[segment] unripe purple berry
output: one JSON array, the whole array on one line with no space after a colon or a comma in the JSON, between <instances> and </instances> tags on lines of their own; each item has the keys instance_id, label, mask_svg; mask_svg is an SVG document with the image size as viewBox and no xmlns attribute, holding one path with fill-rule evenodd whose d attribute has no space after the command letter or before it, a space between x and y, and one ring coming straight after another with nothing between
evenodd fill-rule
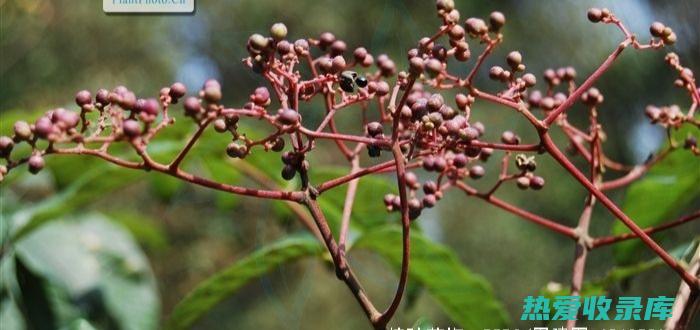
<instances>
[{"instance_id":1,"label":"unripe purple berry","mask_svg":"<svg viewBox=\"0 0 700 330\"><path fill-rule=\"evenodd\" d=\"M491 31L497 32L505 25L506 21L504 14L498 11L495 11L490 14L489 18L490 28Z\"/></svg>"},{"instance_id":2,"label":"unripe purple berry","mask_svg":"<svg viewBox=\"0 0 700 330\"><path fill-rule=\"evenodd\" d=\"M501 137L501 141L506 144L515 145L519 144L520 140L518 136L514 133L511 131L504 131Z\"/></svg>"},{"instance_id":3,"label":"unripe purple berry","mask_svg":"<svg viewBox=\"0 0 700 330\"><path fill-rule=\"evenodd\" d=\"M436 182L434 181L426 181L423 185L423 190L425 194L433 194L438 191L438 187Z\"/></svg>"},{"instance_id":4,"label":"unripe purple berry","mask_svg":"<svg viewBox=\"0 0 700 330\"><path fill-rule=\"evenodd\" d=\"M587 16L590 21L594 23L600 22L602 20L603 16L601 9L597 8L590 8L587 13Z\"/></svg>"},{"instance_id":5,"label":"unripe purple berry","mask_svg":"<svg viewBox=\"0 0 700 330\"><path fill-rule=\"evenodd\" d=\"M382 135L383 133L383 127L381 123L377 122L371 122L367 124L367 131L368 135L372 137L376 137Z\"/></svg>"},{"instance_id":6,"label":"unripe purple berry","mask_svg":"<svg viewBox=\"0 0 700 330\"><path fill-rule=\"evenodd\" d=\"M45 162L42 156L38 154L34 154L29 158L28 163L28 168L29 172L33 174L37 174L39 172L45 167Z\"/></svg>"},{"instance_id":7,"label":"unripe purple berry","mask_svg":"<svg viewBox=\"0 0 700 330\"><path fill-rule=\"evenodd\" d=\"M14 147L14 143L12 139L10 137L6 136L0 136L0 157L5 157L9 156Z\"/></svg>"},{"instance_id":8,"label":"unripe purple berry","mask_svg":"<svg viewBox=\"0 0 700 330\"><path fill-rule=\"evenodd\" d=\"M81 107L92 102L91 95L89 91L85 90L81 90L76 94L75 99L76 104Z\"/></svg>"},{"instance_id":9,"label":"unripe purple berry","mask_svg":"<svg viewBox=\"0 0 700 330\"><path fill-rule=\"evenodd\" d=\"M123 133L127 136L132 138L140 135L141 133L141 127L139 123L135 120L130 119L124 121L122 129L123 129Z\"/></svg>"},{"instance_id":10,"label":"unripe purple berry","mask_svg":"<svg viewBox=\"0 0 700 330\"><path fill-rule=\"evenodd\" d=\"M47 117L40 117L35 123L34 131L36 135L40 138L46 139L53 131L53 124L51 120Z\"/></svg>"},{"instance_id":11,"label":"unripe purple berry","mask_svg":"<svg viewBox=\"0 0 700 330\"><path fill-rule=\"evenodd\" d=\"M319 37L319 47L323 50L325 51L336 39L336 38L332 33L328 32L323 32Z\"/></svg>"},{"instance_id":12,"label":"unripe purple berry","mask_svg":"<svg viewBox=\"0 0 700 330\"><path fill-rule=\"evenodd\" d=\"M435 206L437 202L436 196L432 194L428 194L423 197L423 206L428 207L426 208L431 208Z\"/></svg>"},{"instance_id":13,"label":"unripe purple berry","mask_svg":"<svg viewBox=\"0 0 700 330\"><path fill-rule=\"evenodd\" d=\"M459 153L461 154L456 154L453 159L453 165L458 168L464 168L467 164L469 160L468 159L466 155Z\"/></svg>"},{"instance_id":14,"label":"unripe purple berry","mask_svg":"<svg viewBox=\"0 0 700 330\"><path fill-rule=\"evenodd\" d=\"M109 93L110 92L105 89L99 89L96 93L95 99L97 103L98 103L102 106L106 106L110 103L109 98Z\"/></svg>"},{"instance_id":15,"label":"unripe purple berry","mask_svg":"<svg viewBox=\"0 0 700 330\"><path fill-rule=\"evenodd\" d=\"M659 22L653 22L650 26L650 32L652 36L660 38L663 36L664 30L666 27L663 23Z\"/></svg>"},{"instance_id":16,"label":"unripe purple berry","mask_svg":"<svg viewBox=\"0 0 700 330\"><path fill-rule=\"evenodd\" d=\"M291 109L281 109L278 114L277 121L282 124L285 125L295 125L299 122L300 118L299 113Z\"/></svg>"},{"instance_id":17,"label":"unripe purple berry","mask_svg":"<svg viewBox=\"0 0 700 330\"><path fill-rule=\"evenodd\" d=\"M186 115L194 115L198 114L201 110L201 105L199 101L196 97L191 96L186 99L184 103L184 107Z\"/></svg>"},{"instance_id":18,"label":"unripe purple berry","mask_svg":"<svg viewBox=\"0 0 700 330\"><path fill-rule=\"evenodd\" d=\"M270 94L269 90L265 87L259 87L255 89L253 96L253 102L258 105L261 106L267 105L270 100Z\"/></svg>"},{"instance_id":19,"label":"unripe purple berry","mask_svg":"<svg viewBox=\"0 0 700 330\"><path fill-rule=\"evenodd\" d=\"M187 90L186 86L182 83L180 82L176 82L171 85L171 86L169 90L169 94L172 99L176 101L182 97L186 94Z\"/></svg>"},{"instance_id":20,"label":"unripe purple berry","mask_svg":"<svg viewBox=\"0 0 700 330\"><path fill-rule=\"evenodd\" d=\"M534 189L535 190L539 190L543 188L545 184L545 179L539 176L533 176L530 180L529 184L530 188Z\"/></svg>"}]
</instances>

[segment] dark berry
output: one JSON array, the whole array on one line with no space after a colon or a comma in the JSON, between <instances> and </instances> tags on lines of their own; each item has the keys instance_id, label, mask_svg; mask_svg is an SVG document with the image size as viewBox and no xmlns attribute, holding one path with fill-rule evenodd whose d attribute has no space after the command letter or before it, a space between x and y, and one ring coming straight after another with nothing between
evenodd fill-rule
<instances>
[{"instance_id":1,"label":"dark berry","mask_svg":"<svg viewBox=\"0 0 700 330\"><path fill-rule=\"evenodd\" d=\"M594 23L600 22L602 20L603 16L603 15L602 11L598 8L590 8L587 13L587 16L590 21Z\"/></svg>"},{"instance_id":2,"label":"dark berry","mask_svg":"<svg viewBox=\"0 0 700 330\"><path fill-rule=\"evenodd\" d=\"M226 150L227 155L232 158L243 158L247 155L248 151L247 147L245 145L241 145L235 142L231 142L227 147Z\"/></svg>"},{"instance_id":3,"label":"dark berry","mask_svg":"<svg viewBox=\"0 0 700 330\"><path fill-rule=\"evenodd\" d=\"M429 180L430 181L426 181L423 185L423 190L425 194L434 194L438 189L437 183Z\"/></svg>"},{"instance_id":4,"label":"dark berry","mask_svg":"<svg viewBox=\"0 0 700 330\"><path fill-rule=\"evenodd\" d=\"M381 154L381 149L378 147L374 145L369 145L368 147L367 145L368 152L368 156L374 158L379 157Z\"/></svg>"},{"instance_id":5,"label":"dark berry","mask_svg":"<svg viewBox=\"0 0 700 330\"><path fill-rule=\"evenodd\" d=\"M697 138L693 136L689 136L685 139L684 143L684 147L685 149L689 149L696 148L697 146Z\"/></svg>"},{"instance_id":6,"label":"dark berry","mask_svg":"<svg viewBox=\"0 0 700 330\"><path fill-rule=\"evenodd\" d=\"M371 122L367 124L367 131L368 135L372 137L376 137L382 135L383 133L383 127L381 123L377 122Z\"/></svg>"},{"instance_id":7,"label":"dark berry","mask_svg":"<svg viewBox=\"0 0 700 330\"><path fill-rule=\"evenodd\" d=\"M446 168L447 167L447 163L445 159L442 157L436 157L435 160L435 171L439 172L443 172Z\"/></svg>"},{"instance_id":8,"label":"dark berry","mask_svg":"<svg viewBox=\"0 0 700 330\"><path fill-rule=\"evenodd\" d=\"M468 159L466 155L462 154L456 154L453 160L453 165L458 168L463 168L467 165L468 161Z\"/></svg>"},{"instance_id":9,"label":"dark berry","mask_svg":"<svg viewBox=\"0 0 700 330\"><path fill-rule=\"evenodd\" d=\"M110 95L109 91L108 91L104 89L99 89L96 93L96 94L95 98L97 103L98 103L102 106L106 106L110 103L109 96Z\"/></svg>"},{"instance_id":10,"label":"dark berry","mask_svg":"<svg viewBox=\"0 0 700 330\"><path fill-rule=\"evenodd\" d=\"M422 205L428 208L431 208L435 206L437 202L436 196L432 194L428 194L424 196Z\"/></svg>"},{"instance_id":11,"label":"dark berry","mask_svg":"<svg viewBox=\"0 0 700 330\"><path fill-rule=\"evenodd\" d=\"M285 140L281 137L279 137L275 139L271 147L271 150L278 152L283 150L285 146Z\"/></svg>"},{"instance_id":12,"label":"dark berry","mask_svg":"<svg viewBox=\"0 0 700 330\"><path fill-rule=\"evenodd\" d=\"M421 213L422 209L422 203L416 198L412 198L408 201L409 217L412 221L413 220L419 217Z\"/></svg>"},{"instance_id":13,"label":"dark berry","mask_svg":"<svg viewBox=\"0 0 700 330\"><path fill-rule=\"evenodd\" d=\"M278 114L277 118L278 122L284 125L295 125L299 122L300 118L299 113L291 109L281 109Z\"/></svg>"},{"instance_id":14,"label":"dark berry","mask_svg":"<svg viewBox=\"0 0 700 330\"><path fill-rule=\"evenodd\" d=\"M476 146L470 146L472 145L465 147L464 153L469 157L477 157L479 156L481 152L481 148L480 148Z\"/></svg>"},{"instance_id":15,"label":"dark berry","mask_svg":"<svg viewBox=\"0 0 700 330\"><path fill-rule=\"evenodd\" d=\"M532 189L537 190L539 190L543 188L545 184L545 179L539 176L533 176L530 180L529 185Z\"/></svg>"},{"instance_id":16,"label":"dark berry","mask_svg":"<svg viewBox=\"0 0 700 330\"><path fill-rule=\"evenodd\" d=\"M293 166L288 164L284 166L281 172L281 176L282 176L284 180L292 180L294 177L296 173L296 168Z\"/></svg>"}]
</instances>

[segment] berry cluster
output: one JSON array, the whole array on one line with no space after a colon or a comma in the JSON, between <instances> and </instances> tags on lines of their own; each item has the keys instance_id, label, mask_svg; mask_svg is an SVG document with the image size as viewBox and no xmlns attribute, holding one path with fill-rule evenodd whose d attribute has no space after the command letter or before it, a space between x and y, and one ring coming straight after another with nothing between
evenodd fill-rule
<instances>
[{"instance_id":1,"label":"berry cluster","mask_svg":"<svg viewBox=\"0 0 700 330\"><path fill-rule=\"evenodd\" d=\"M242 63L267 80L267 86L254 87L247 102L238 108L224 106L221 82L208 79L197 93L189 96L182 82L161 89L157 98L140 98L123 86L95 92L81 91L76 94L77 110L53 109L32 123L16 121L13 136L0 136L0 155L6 162L0 166L0 179L24 162L34 174L44 168L44 156L55 154L80 154L98 157L126 168L157 171L196 184L234 194L295 202L307 207L313 221L302 220L326 246L334 262L338 277L351 288L375 328L384 328L398 307L407 281L410 220L418 219L424 209L434 207L449 190L458 190L499 207L554 232L565 235L587 250L633 237L638 237L695 289L699 282L648 236L656 229L641 229L606 196L604 191L623 187L640 178L652 165L676 148L675 143L651 161L633 168L614 162L604 155L602 147L605 135L597 114L605 98L593 85L629 45L637 50L660 49L677 41L674 31L660 23L651 24L651 41L642 44L608 9L590 9L587 14L590 21L614 25L624 34L624 40L592 74L582 81L573 67L550 68L542 72L543 86L539 90L537 75L528 71L523 54L516 50L507 52L503 66L494 66L486 70L488 77L500 83L499 91L485 92L473 84L485 61L503 41L504 14L493 11L487 19L471 17L462 22L453 0L435 1L441 25L433 35L422 38L407 54L407 68L401 71L387 54L373 55L366 47L357 47L349 54L347 43L327 31L316 38L288 39L288 28L282 23L273 24L268 35L252 34L245 45L249 55ZM357 183L363 176L391 172L397 179L397 191L387 193L383 200L388 211L401 213L404 252L399 286L391 305L381 314L366 296L345 259L345 241ZM243 159L253 152L281 152L281 176L286 180L299 179L300 189L288 191L275 186L261 189L229 185L185 172L180 166L201 135L209 128L232 139L221 151L231 158ZM534 154L549 154L590 193L578 227L568 227L495 198L496 191L506 182L523 189L541 190L546 180L536 173L537 163ZM700 100L700 93L691 70L681 66L677 55L669 52L665 61L679 73L675 85L686 90L693 103L685 114L678 105L646 108L649 119L671 131L683 125L700 126L694 115ZM485 125L470 118L481 102L493 103L521 114L539 135L539 141L525 144L514 131L502 132L500 141L484 141ZM149 157L148 144L159 132L175 122L169 113L173 105L181 102L185 116L198 127L176 157L165 165ZM325 182L311 182L308 173L312 168L307 156L316 149L315 140L334 140L339 152L350 164L350 173ZM598 202L632 230L635 235L593 238L588 235L590 209ZM325 191L346 184L349 188L338 241L331 232L317 201ZM340 132L335 123L336 112L356 110L362 117L363 133L356 135ZM548 133L556 127L563 132L573 154L583 157L590 166L587 176L564 155ZM468 183L486 176L483 163L496 156L501 158L501 168L493 188L481 192ZM317 127L305 127L303 102L320 97L325 104L325 116ZM272 128L271 134L257 140L249 139L238 123L246 118L264 122ZM567 120L566 111L579 101L589 110L589 127L578 128ZM469 41L485 46L465 78L452 74L449 68L473 60ZM141 159L132 162L109 153L110 144L128 143ZM15 144L28 143L31 155L19 158L12 154ZM579 294L583 271L576 262L572 293ZM696 137L690 135L683 146L698 155ZM612 180L603 176L607 169L623 173ZM383 153L391 154L390 161L375 162ZM445 96L444 90L456 90L455 98ZM369 165L361 166L364 154L370 155ZM412 169L424 169L423 180Z\"/></svg>"}]
</instances>

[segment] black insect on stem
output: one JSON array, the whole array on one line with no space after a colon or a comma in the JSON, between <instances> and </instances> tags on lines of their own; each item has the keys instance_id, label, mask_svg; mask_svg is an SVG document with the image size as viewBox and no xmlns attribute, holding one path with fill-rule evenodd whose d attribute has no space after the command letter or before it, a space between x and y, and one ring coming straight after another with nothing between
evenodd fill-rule
<instances>
[{"instance_id":1,"label":"black insect on stem","mask_svg":"<svg viewBox=\"0 0 700 330\"><path fill-rule=\"evenodd\" d=\"M354 81L357 76L357 73L353 71L343 71L340 75L340 77L339 84L342 90L348 93L350 93L354 92Z\"/></svg>"},{"instance_id":2,"label":"black insect on stem","mask_svg":"<svg viewBox=\"0 0 700 330\"><path fill-rule=\"evenodd\" d=\"M358 87L362 88L367 87L368 83L367 79L363 76L358 76L357 72L351 71L343 71L340 76L339 84L342 90L348 93L354 92L355 83Z\"/></svg>"}]
</instances>

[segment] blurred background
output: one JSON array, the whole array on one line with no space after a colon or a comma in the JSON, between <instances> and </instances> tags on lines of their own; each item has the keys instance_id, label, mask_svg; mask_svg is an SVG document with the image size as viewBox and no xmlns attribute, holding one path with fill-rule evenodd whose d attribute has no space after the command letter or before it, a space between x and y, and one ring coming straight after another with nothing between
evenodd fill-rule
<instances>
[{"instance_id":1,"label":"blurred background","mask_svg":"<svg viewBox=\"0 0 700 330\"><path fill-rule=\"evenodd\" d=\"M124 84L141 96L155 96L161 87L180 80L193 92L210 76L222 81L225 105L240 106L254 88L265 82L242 65L247 37L253 33L266 33L273 22L285 22L291 39L316 36L328 30L347 42L350 50L362 45L375 54L387 53L404 69L406 52L422 37L432 35L439 26L432 1L401 0L349 1L309 0L197 1L195 15L105 15L99 1L0 0L0 98L1 134L10 134L12 118L32 119L52 107L71 107L76 90L94 90ZM267 201L231 197L180 183L163 176L117 170L90 160L49 159L50 169L35 177L15 172L1 190L3 231L10 230L10 219L62 193L79 179L103 183L114 174L119 182L80 198L88 200L63 218L89 218L80 225L114 228L128 243L114 248L128 256L126 266L145 271L147 291L139 301L118 302L149 311L142 323L101 320L111 328L154 328L195 285L256 249L301 228L293 217ZM616 28L588 22L585 9L592 6L607 6L643 41L648 40L648 25L658 19L675 29L679 42L670 49L678 53L684 65L700 71L700 22L697 17L700 0L670 1L456 1L463 20L471 16L486 17L495 9L507 15L504 42L485 65L503 65L505 54L514 49L522 52L529 71L540 75L545 68L575 65L580 77L590 74L622 39ZM519 321L523 298L570 282L573 247L570 241L455 191L435 208L426 211L418 223L427 237L452 249L467 268L489 280L515 327L533 324ZM313 258L281 266L246 285L196 322L196 329L238 328L283 329L363 329L368 324L355 300L326 264ZM629 49L596 86L606 95L600 116L609 137L604 149L612 158L628 164L638 164L663 144L664 132L649 124L642 113L648 104L689 106L686 94L671 85L676 76L663 62L665 51L639 52ZM509 185L498 192L498 197L565 224L575 226L586 193L548 157L538 157L538 169L550 183L539 193L522 192ZM359 249L351 252L351 262L378 306L387 305L397 282L395 269L373 253ZM608 295L674 296L679 286L678 276L665 266L657 268L611 286ZM423 317L442 327L456 325L427 291L414 289L391 324L404 327ZM527 123L509 111L478 102L473 115L487 126L487 139L494 140L506 129L516 130L527 142L537 137ZM602 278L615 264L613 248L601 248L590 254L586 279ZM67 222L63 238L40 231L28 238L24 251L69 244L73 229ZM669 251L700 233L697 221L657 237ZM592 222L592 235L608 235L615 219L598 207ZM343 166L331 144L321 144L316 161ZM302 110L307 121L321 121L322 106L315 102ZM348 131L358 130L359 113L348 113L341 126ZM571 115L573 121L586 128L584 108L575 108ZM498 87L481 72L476 83L487 91ZM78 260L79 254L65 254L41 255L49 260ZM685 214L700 207L697 198L672 215ZM644 327L659 324L611 322L606 324L622 327ZM41 272L27 260L24 273L31 277ZM464 75L472 66L452 66L452 73ZM90 279L99 282L115 272L109 270ZM5 302L2 311L6 323L13 312ZM396 221L379 211L372 215L381 221ZM643 248L637 257L641 261L654 257ZM57 267L69 271L75 266L57 261ZM498 161L487 163L487 172L495 172ZM224 141L217 146L222 165ZM484 178L483 187L493 183L494 176ZM613 192L615 200L623 200L624 192ZM81 303L89 307L93 298L86 296ZM368 201L382 209L381 198ZM117 315L131 318L123 307ZM68 279L79 286L86 279ZM690 196L698 196L697 181ZM480 46L470 42L475 55ZM100 316L99 307L90 312ZM602 321L590 325L606 326Z\"/></svg>"}]
</instances>

